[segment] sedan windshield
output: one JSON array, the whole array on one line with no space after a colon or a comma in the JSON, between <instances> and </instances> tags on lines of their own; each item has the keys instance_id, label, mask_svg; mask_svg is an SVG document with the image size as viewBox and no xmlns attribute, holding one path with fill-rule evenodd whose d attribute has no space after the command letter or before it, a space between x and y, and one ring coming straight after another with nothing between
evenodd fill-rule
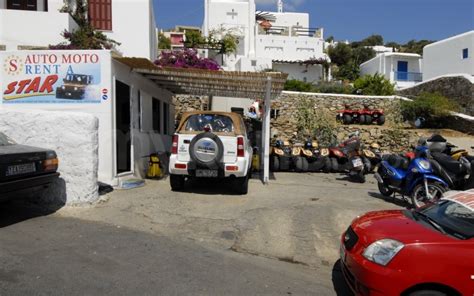
<instances>
[{"instance_id":1,"label":"sedan windshield","mask_svg":"<svg viewBox=\"0 0 474 296\"><path fill-rule=\"evenodd\" d=\"M16 144L13 140L9 138L4 134L0 132L0 146L5 146L12 145Z\"/></svg>"},{"instance_id":2,"label":"sedan windshield","mask_svg":"<svg viewBox=\"0 0 474 296\"><path fill-rule=\"evenodd\" d=\"M467 239L474 238L474 211L466 206L456 202L447 200L439 202L439 203L420 211L421 214L427 217L442 228L444 232L452 236L462 239Z\"/></svg>"}]
</instances>

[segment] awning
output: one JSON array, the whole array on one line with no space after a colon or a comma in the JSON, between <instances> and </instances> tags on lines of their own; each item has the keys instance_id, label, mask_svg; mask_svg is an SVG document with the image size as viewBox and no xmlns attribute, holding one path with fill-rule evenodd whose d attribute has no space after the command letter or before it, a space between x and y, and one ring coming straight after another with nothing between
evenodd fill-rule
<instances>
[{"instance_id":1,"label":"awning","mask_svg":"<svg viewBox=\"0 0 474 296\"><path fill-rule=\"evenodd\" d=\"M239 97L255 99L263 99L266 94L267 81L270 76L271 79L271 95L272 99L278 97L282 92L288 75L280 72L247 72L215 71L185 68L162 68L157 66L147 59L137 58L117 57L116 60L130 67L133 71L142 75L153 81L160 87L176 94L185 94L230 97Z\"/></svg>"},{"instance_id":2,"label":"awning","mask_svg":"<svg viewBox=\"0 0 474 296\"><path fill-rule=\"evenodd\" d=\"M147 59L139 58L115 57L116 60L130 67L132 71L138 73L151 80L161 88L165 89L175 94L183 94L213 96L236 97L255 99L264 99L264 108L262 135L262 156L263 172L262 179L264 183L268 183L269 178L270 130L270 120L271 100L279 96L283 90L288 74L277 72L244 72L216 71L182 68L162 68L157 66Z\"/></svg>"}]
</instances>

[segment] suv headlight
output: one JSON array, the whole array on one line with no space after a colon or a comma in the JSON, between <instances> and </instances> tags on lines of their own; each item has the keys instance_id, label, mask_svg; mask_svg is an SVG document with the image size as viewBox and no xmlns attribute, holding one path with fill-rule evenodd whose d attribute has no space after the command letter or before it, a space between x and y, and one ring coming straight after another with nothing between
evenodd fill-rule
<instances>
[{"instance_id":1,"label":"suv headlight","mask_svg":"<svg viewBox=\"0 0 474 296\"><path fill-rule=\"evenodd\" d=\"M404 244L398 241L390 239L383 239L375 242L370 245L364 250L363 255L366 259L373 262L381 265L386 266L404 246Z\"/></svg>"}]
</instances>

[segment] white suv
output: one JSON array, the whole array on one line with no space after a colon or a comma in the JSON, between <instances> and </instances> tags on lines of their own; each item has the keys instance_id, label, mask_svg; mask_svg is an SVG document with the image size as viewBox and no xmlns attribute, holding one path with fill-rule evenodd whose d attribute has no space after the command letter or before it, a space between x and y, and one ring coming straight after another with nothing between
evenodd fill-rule
<instances>
[{"instance_id":1,"label":"white suv","mask_svg":"<svg viewBox=\"0 0 474 296\"><path fill-rule=\"evenodd\" d=\"M244 122L241 116L236 113L204 111L196 111L183 114L181 121L173 138L169 168L171 189L174 191L181 190L184 186L186 178L231 178L237 192L241 194L247 194L249 175L251 171L252 148L248 139Z\"/></svg>"}]
</instances>

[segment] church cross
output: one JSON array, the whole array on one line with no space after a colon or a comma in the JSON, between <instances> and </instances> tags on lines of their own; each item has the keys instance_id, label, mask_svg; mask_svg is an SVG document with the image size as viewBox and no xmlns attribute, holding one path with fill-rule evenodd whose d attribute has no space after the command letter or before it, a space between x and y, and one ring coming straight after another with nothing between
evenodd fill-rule
<instances>
[{"instance_id":1,"label":"church cross","mask_svg":"<svg viewBox=\"0 0 474 296\"><path fill-rule=\"evenodd\" d=\"M234 17L238 15L237 11L236 13L234 9L232 9L232 12L228 12L227 15L232 16L233 21L234 19Z\"/></svg>"}]
</instances>

